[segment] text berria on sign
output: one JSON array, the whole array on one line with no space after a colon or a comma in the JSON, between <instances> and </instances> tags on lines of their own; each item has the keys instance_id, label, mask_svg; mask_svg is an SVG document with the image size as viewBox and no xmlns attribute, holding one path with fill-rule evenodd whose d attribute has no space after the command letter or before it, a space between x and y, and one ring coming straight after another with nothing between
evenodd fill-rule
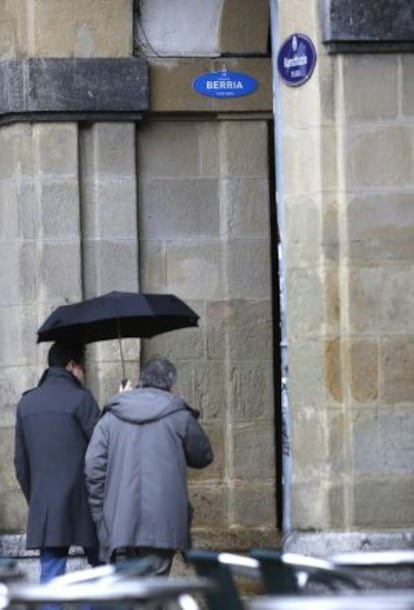
<instances>
[{"instance_id":1,"label":"text berria on sign","mask_svg":"<svg viewBox=\"0 0 414 610\"><path fill-rule=\"evenodd\" d=\"M257 81L249 75L242 73L228 71L225 65L220 71L203 74L194 79L193 84L193 89L198 93L205 96L221 98L235 97L239 97L251 94L257 89L258 85Z\"/></svg>"}]
</instances>

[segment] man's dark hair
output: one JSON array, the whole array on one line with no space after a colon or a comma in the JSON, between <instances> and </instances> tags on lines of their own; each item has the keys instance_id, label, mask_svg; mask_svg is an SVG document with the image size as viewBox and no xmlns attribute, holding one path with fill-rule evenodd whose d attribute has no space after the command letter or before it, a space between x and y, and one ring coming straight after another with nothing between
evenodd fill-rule
<instances>
[{"instance_id":1,"label":"man's dark hair","mask_svg":"<svg viewBox=\"0 0 414 610\"><path fill-rule=\"evenodd\" d=\"M177 372L175 367L168 359L160 357L153 357L143 365L141 370L140 383L140 387L152 387L164 390L170 390L177 380Z\"/></svg>"},{"instance_id":2,"label":"man's dark hair","mask_svg":"<svg viewBox=\"0 0 414 610\"><path fill-rule=\"evenodd\" d=\"M73 344L69 343L55 342L50 349L48 355L48 367L61 367L65 368L70 361L73 361L78 364L83 365L85 353L85 346L82 344Z\"/></svg>"}]
</instances>

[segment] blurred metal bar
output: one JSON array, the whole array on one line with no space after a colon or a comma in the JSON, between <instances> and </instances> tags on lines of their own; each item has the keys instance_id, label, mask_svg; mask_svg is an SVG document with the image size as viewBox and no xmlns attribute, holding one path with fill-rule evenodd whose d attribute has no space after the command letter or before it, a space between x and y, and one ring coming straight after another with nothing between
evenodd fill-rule
<instances>
[{"instance_id":1,"label":"blurred metal bar","mask_svg":"<svg viewBox=\"0 0 414 610\"><path fill-rule=\"evenodd\" d=\"M345 595L313 596L267 596L257 597L250 602L247 606L248 610L414 610L414 590L395 591L371 592Z\"/></svg>"}]
</instances>

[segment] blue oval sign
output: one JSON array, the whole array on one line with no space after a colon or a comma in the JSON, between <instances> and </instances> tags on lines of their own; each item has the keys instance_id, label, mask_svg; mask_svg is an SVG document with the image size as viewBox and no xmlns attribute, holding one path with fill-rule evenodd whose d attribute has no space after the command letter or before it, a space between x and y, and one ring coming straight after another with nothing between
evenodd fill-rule
<instances>
[{"instance_id":1,"label":"blue oval sign","mask_svg":"<svg viewBox=\"0 0 414 610\"><path fill-rule=\"evenodd\" d=\"M316 62L316 50L310 38L303 34L295 33L285 40L279 51L277 63L280 76L289 86L299 86L309 79L314 69Z\"/></svg>"},{"instance_id":2,"label":"blue oval sign","mask_svg":"<svg viewBox=\"0 0 414 610\"><path fill-rule=\"evenodd\" d=\"M222 98L230 98L239 97L251 94L257 89L258 85L257 81L248 75L241 73L228 71L224 66L220 72L212 72L203 74L195 78L193 82L193 89L198 93L209 97Z\"/></svg>"}]
</instances>

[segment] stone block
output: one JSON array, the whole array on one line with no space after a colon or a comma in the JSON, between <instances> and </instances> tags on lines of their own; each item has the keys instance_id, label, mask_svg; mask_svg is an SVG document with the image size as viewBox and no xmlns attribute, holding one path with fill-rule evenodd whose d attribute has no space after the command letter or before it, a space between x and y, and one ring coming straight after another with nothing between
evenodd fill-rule
<instances>
[{"instance_id":1,"label":"stone block","mask_svg":"<svg viewBox=\"0 0 414 610\"><path fill-rule=\"evenodd\" d=\"M22 0L17 0L13 1L7 0L3 2L2 13L2 20L0 24L0 53L1 57L10 57L15 56L22 47L22 37L26 24L25 13L22 9L23 4Z\"/></svg>"},{"instance_id":2,"label":"stone block","mask_svg":"<svg viewBox=\"0 0 414 610\"><path fill-rule=\"evenodd\" d=\"M8 307L2 307L2 315L0 318L0 330L2 339L0 353L0 365L5 367L14 366L25 366L30 364L35 361L36 349L36 343L37 318L35 306L31 305L17 305Z\"/></svg>"},{"instance_id":3,"label":"stone block","mask_svg":"<svg viewBox=\"0 0 414 610\"><path fill-rule=\"evenodd\" d=\"M412 408L383 408L378 408L354 410L352 419L353 457L354 468L357 475L370 475L381 476L404 475L408 476L412 473L413 453L412 441L414 430L414 413Z\"/></svg>"},{"instance_id":4,"label":"stone block","mask_svg":"<svg viewBox=\"0 0 414 610\"><path fill-rule=\"evenodd\" d=\"M289 196L285 198L285 235L286 264L289 269L301 267L313 267L319 264L320 258L320 252L322 237L322 219L321 215L320 204L314 196Z\"/></svg>"},{"instance_id":5,"label":"stone block","mask_svg":"<svg viewBox=\"0 0 414 610\"><path fill-rule=\"evenodd\" d=\"M166 288L165 252L168 245L161 240L155 239L147 239L143 236L139 241L140 273L139 281L141 285L146 291L155 293L160 292L165 292ZM138 227L138 231L141 235L140 227Z\"/></svg>"},{"instance_id":6,"label":"stone block","mask_svg":"<svg viewBox=\"0 0 414 610\"><path fill-rule=\"evenodd\" d=\"M110 239L114 240L123 239L137 239L136 184L134 179L124 180L98 180L94 183L82 183L82 207L81 211L83 235L85 239Z\"/></svg>"},{"instance_id":7,"label":"stone block","mask_svg":"<svg viewBox=\"0 0 414 610\"><path fill-rule=\"evenodd\" d=\"M291 416L291 429L292 453L294 457L295 479L298 480L310 481L319 478L328 478L329 474L329 431L327 425L327 420L326 411L309 407L302 406L300 409L295 409Z\"/></svg>"},{"instance_id":8,"label":"stone block","mask_svg":"<svg viewBox=\"0 0 414 610\"><path fill-rule=\"evenodd\" d=\"M365 529L360 531L301 532L293 532L287 535L285 539L284 550L289 552L322 557L328 557L338 553L342 553L366 551L372 552L390 550L398 550L412 549L414 537L413 532L409 530L393 531L370 531Z\"/></svg>"},{"instance_id":9,"label":"stone block","mask_svg":"<svg viewBox=\"0 0 414 610\"><path fill-rule=\"evenodd\" d=\"M10 533L21 533L25 531L27 519L27 506L23 495L18 489L13 490L3 491L0 495L0 520L2 531Z\"/></svg>"},{"instance_id":10,"label":"stone block","mask_svg":"<svg viewBox=\"0 0 414 610\"><path fill-rule=\"evenodd\" d=\"M227 527L230 525L229 516L229 490L223 485L215 484L212 486L197 484L190 484L189 489L190 501L194 509L193 524L194 528L201 527L215 527L213 528Z\"/></svg>"},{"instance_id":11,"label":"stone block","mask_svg":"<svg viewBox=\"0 0 414 610\"><path fill-rule=\"evenodd\" d=\"M40 182L37 224L40 224L39 232L43 238L49 239L76 240L79 238L79 186L78 179L64 178Z\"/></svg>"},{"instance_id":12,"label":"stone block","mask_svg":"<svg viewBox=\"0 0 414 610\"><path fill-rule=\"evenodd\" d=\"M171 240L179 240L193 238L219 237L220 227L219 184L216 179L197 178L184 180L180 179L162 179L140 180L139 185L139 228L148 239L153 238Z\"/></svg>"},{"instance_id":13,"label":"stone block","mask_svg":"<svg viewBox=\"0 0 414 610\"><path fill-rule=\"evenodd\" d=\"M402 74L401 79L402 111L403 115L407 117L412 117L414 113L414 58L412 54L405 54L401 56Z\"/></svg>"},{"instance_id":14,"label":"stone block","mask_svg":"<svg viewBox=\"0 0 414 610\"><path fill-rule=\"evenodd\" d=\"M33 150L34 146L33 141L33 129L32 125L19 123L21 124L10 125L0 129L0 179L12 179L20 181L24 178L28 178L33 176Z\"/></svg>"},{"instance_id":15,"label":"stone block","mask_svg":"<svg viewBox=\"0 0 414 610\"><path fill-rule=\"evenodd\" d=\"M239 178L235 179L223 179L220 183L220 191L221 207L225 208L223 232L231 238L263 238L263 236L270 234L269 184L268 180L262 179Z\"/></svg>"},{"instance_id":16,"label":"stone block","mask_svg":"<svg viewBox=\"0 0 414 610\"><path fill-rule=\"evenodd\" d=\"M20 305L27 301L34 302L37 296L37 287L36 276L34 272L34 264L36 260L36 245L32 242L22 242L4 243L0 243L0 272L1 284L3 288L0 292L0 306Z\"/></svg>"},{"instance_id":17,"label":"stone block","mask_svg":"<svg viewBox=\"0 0 414 610\"><path fill-rule=\"evenodd\" d=\"M330 121L324 121L321 115L321 106L324 101L326 105L329 100L323 100L320 80L315 75L306 82L306 87L283 87L280 91L280 99L283 110L283 121L286 129L293 130L299 129L303 130L313 127L321 122L326 125ZM316 71L323 56L319 55L315 67ZM330 73L328 67L325 76ZM328 87L326 82L325 87Z\"/></svg>"},{"instance_id":18,"label":"stone block","mask_svg":"<svg viewBox=\"0 0 414 610\"><path fill-rule=\"evenodd\" d=\"M227 273L226 281L229 293L233 299L252 299L257 300L269 298L270 294L270 288L272 283L269 246L269 241L262 239L242 239L238 240L231 240L228 244L227 248L226 275Z\"/></svg>"},{"instance_id":19,"label":"stone block","mask_svg":"<svg viewBox=\"0 0 414 610\"><path fill-rule=\"evenodd\" d=\"M86 290L89 294L100 294L114 290L125 291L133 291L137 290L138 274L137 244L135 240L129 239L119 239L113 240L101 239L96 241L92 240L87 240L84 244L83 255L85 284Z\"/></svg>"},{"instance_id":20,"label":"stone block","mask_svg":"<svg viewBox=\"0 0 414 610\"><path fill-rule=\"evenodd\" d=\"M148 75L146 59L142 57L108 58L70 58L21 57L0 62L0 78L3 84L0 94L0 118L3 123L18 121L31 121L35 119L53 121L103 120L114 119L131 122L140 119L142 111L148 110Z\"/></svg>"},{"instance_id":21,"label":"stone block","mask_svg":"<svg viewBox=\"0 0 414 610\"><path fill-rule=\"evenodd\" d=\"M206 481L221 480L225 479L226 459L225 430L222 425L215 423L213 424L201 422L203 428L209 438L213 450L214 460L208 467L201 469L188 468L188 474L189 480L191 484L203 481L207 484Z\"/></svg>"},{"instance_id":22,"label":"stone block","mask_svg":"<svg viewBox=\"0 0 414 610\"><path fill-rule=\"evenodd\" d=\"M412 203L413 195L408 193L385 193L357 195L350 198L347 211L349 239L348 246L350 259L355 263L368 265L395 262L406 262L411 264L414 254L414 213Z\"/></svg>"},{"instance_id":23,"label":"stone block","mask_svg":"<svg viewBox=\"0 0 414 610\"><path fill-rule=\"evenodd\" d=\"M273 392L274 374L272 362L256 362L233 364L231 366L231 389L233 406L232 413L232 418L234 422L253 422L263 420L267 420L268 423L273 421L275 410L275 405Z\"/></svg>"},{"instance_id":24,"label":"stone block","mask_svg":"<svg viewBox=\"0 0 414 610\"><path fill-rule=\"evenodd\" d=\"M277 522L276 507L276 500L274 486L270 483L255 483L250 485L239 485L233 489L232 502L233 524L244 527L258 527L269 526Z\"/></svg>"},{"instance_id":25,"label":"stone block","mask_svg":"<svg viewBox=\"0 0 414 610\"><path fill-rule=\"evenodd\" d=\"M131 0L119 0L115 3L107 0L92 0L86 4L81 0L34 0L32 9L33 21L32 43L33 47L29 50L33 55L53 57L120 57L132 55L132 5ZM110 29L111 36L107 36Z\"/></svg>"},{"instance_id":26,"label":"stone block","mask_svg":"<svg viewBox=\"0 0 414 610\"><path fill-rule=\"evenodd\" d=\"M381 398L388 404L402 403L406 402L411 404L414 393L414 381L413 377L414 363L414 337L409 335L404 335L383 339L381 347Z\"/></svg>"},{"instance_id":27,"label":"stone block","mask_svg":"<svg viewBox=\"0 0 414 610\"><path fill-rule=\"evenodd\" d=\"M11 427L15 425L16 405L21 396L24 392L37 384L39 377L37 369L35 367L27 365L22 366L16 365L9 360L9 366L2 368L0 375L0 402L1 406L0 415L0 428ZM4 359L7 359L7 354L5 354ZM34 351L32 348L31 354L32 356Z\"/></svg>"},{"instance_id":28,"label":"stone block","mask_svg":"<svg viewBox=\"0 0 414 610\"><path fill-rule=\"evenodd\" d=\"M404 126L396 125L380 125L375 127L365 128L361 126L357 129L349 130L346 135L345 148L347 152L344 162L345 174L345 179L350 189L363 188L397 187L402 184L409 185L413 183L412 177L413 155L413 142L411 134Z\"/></svg>"},{"instance_id":29,"label":"stone block","mask_svg":"<svg viewBox=\"0 0 414 610\"><path fill-rule=\"evenodd\" d=\"M162 354L174 361L178 360L191 362L195 361L200 363L202 367L204 363L203 359L205 354L204 343L203 321L199 322L199 328L178 329L180 331L172 331L168 333L163 333L150 339L146 339L143 345L143 353L150 355L153 354Z\"/></svg>"},{"instance_id":30,"label":"stone block","mask_svg":"<svg viewBox=\"0 0 414 610\"><path fill-rule=\"evenodd\" d=\"M268 37L269 21L269 9L266 0L258 0L253 4L248 0L227 0L223 5L221 15L220 38L219 48L222 54L230 53L237 54L266 54L267 50L266 42ZM253 22L256 27L251 27Z\"/></svg>"},{"instance_id":31,"label":"stone block","mask_svg":"<svg viewBox=\"0 0 414 610\"><path fill-rule=\"evenodd\" d=\"M323 286L323 279L319 269L311 268L291 269L287 278L286 288L289 307L289 319L296 321L289 326L289 333L292 339L295 338L316 337L321 331L324 319Z\"/></svg>"},{"instance_id":32,"label":"stone block","mask_svg":"<svg viewBox=\"0 0 414 610\"><path fill-rule=\"evenodd\" d=\"M200 362L195 364L194 369L194 393L196 401L193 405L200 409L202 420L207 421L216 420L224 422L227 408L226 381L226 369L223 362L211 361L207 360L206 362Z\"/></svg>"},{"instance_id":33,"label":"stone block","mask_svg":"<svg viewBox=\"0 0 414 610\"><path fill-rule=\"evenodd\" d=\"M217 178L219 174L219 154L218 123L214 122L193 121L189 122L164 121L140 126L137 133L137 151L138 173L141 178L187 178L194 179L198 177L209 178Z\"/></svg>"},{"instance_id":34,"label":"stone block","mask_svg":"<svg viewBox=\"0 0 414 610\"><path fill-rule=\"evenodd\" d=\"M414 280L410 266L398 264L379 267L355 267L351 269L349 276L349 310L350 328L353 333L374 335L385 334L389 335L396 334L406 334L407 328L411 328L412 314L412 304L414 296ZM397 300L394 295L400 295Z\"/></svg>"},{"instance_id":35,"label":"stone block","mask_svg":"<svg viewBox=\"0 0 414 610\"><path fill-rule=\"evenodd\" d=\"M374 478L365 478L355 481L354 488L354 520L352 524L354 528L367 528L371 530L389 530L401 528L405 530L411 526L414 520L414 490L412 484L412 476L399 478L382 476Z\"/></svg>"},{"instance_id":36,"label":"stone block","mask_svg":"<svg viewBox=\"0 0 414 610\"><path fill-rule=\"evenodd\" d=\"M61 304L80 300L81 290L81 257L79 240L75 238L67 240L62 236L59 240L39 242L36 249L36 255L27 269L33 271L33 265L36 265L37 272L36 277L39 286L38 299L44 302L59 299Z\"/></svg>"},{"instance_id":37,"label":"stone block","mask_svg":"<svg viewBox=\"0 0 414 610\"><path fill-rule=\"evenodd\" d=\"M378 50L382 51L404 49L406 44L413 39L414 29L413 25L414 13L410 0L365 0L364 4L356 0L325 0L321 5L323 32L323 40L329 44L333 51L350 51L357 52Z\"/></svg>"},{"instance_id":38,"label":"stone block","mask_svg":"<svg viewBox=\"0 0 414 610\"><path fill-rule=\"evenodd\" d=\"M207 240L189 240L179 243L170 242L166 254L166 267L167 283L166 288L167 292L172 292L184 299L189 298L199 300L213 300L222 299L224 294L223 275L223 264L221 251L218 247L219 241Z\"/></svg>"},{"instance_id":39,"label":"stone block","mask_svg":"<svg viewBox=\"0 0 414 610\"><path fill-rule=\"evenodd\" d=\"M94 123L89 126L79 126L80 152L82 160L82 176L85 181L103 181L113 179L122 180L135 178L136 170L135 158L136 132L136 124L130 123L105 122L107 123Z\"/></svg>"},{"instance_id":40,"label":"stone block","mask_svg":"<svg viewBox=\"0 0 414 610\"><path fill-rule=\"evenodd\" d=\"M379 350L378 343L373 341L362 341L354 340L350 346L350 367L351 383L350 385L353 398L362 403L370 401L375 401L379 395Z\"/></svg>"},{"instance_id":41,"label":"stone block","mask_svg":"<svg viewBox=\"0 0 414 610\"><path fill-rule=\"evenodd\" d=\"M316 480L296 481L292 484L291 491L291 503L292 509L291 522L292 530L296 529L301 531L312 530L326 530L330 528L329 499L330 489L328 484L319 478Z\"/></svg>"},{"instance_id":42,"label":"stone block","mask_svg":"<svg viewBox=\"0 0 414 610\"><path fill-rule=\"evenodd\" d=\"M234 179L238 177L247 178L260 178L267 179L269 170L268 159L268 126L266 121L227 121L220 123L220 132L219 130L220 143L221 177L230 177Z\"/></svg>"},{"instance_id":43,"label":"stone block","mask_svg":"<svg viewBox=\"0 0 414 610\"><path fill-rule=\"evenodd\" d=\"M341 309L343 306L342 299L340 293L340 276L338 268L336 265L328 265L323 269L324 285L324 318L322 326L322 331L328 336L338 336L340 333L340 321Z\"/></svg>"},{"instance_id":44,"label":"stone block","mask_svg":"<svg viewBox=\"0 0 414 610\"><path fill-rule=\"evenodd\" d=\"M253 112L262 113L272 113L272 69L270 57L243 57L225 57L214 60L209 58L199 58L183 59L175 57L170 59L150 58L151 104L151 112L165 112L222 113L226 115L233 113ZM211 97L200 94L193 88L193 82L198 76L213 72L220 72L224 67L230 72L243 73L248 75L257 82L257 88L251 94L238 97L227 96L219 97Z\"/></svg>"},{"instance_id":45,"label":"stone block","mask_svg":"<svg viewBox=\"0 0 414 610\"><path fill-rule=\"evenodd\" d=\"M78 132L77 125L70 123L60 124L54 123L50 124L38 123L33 126L33 136L34 162L36 173L39 177L54 178L61 180L71 178L77 180L79 167L78 154Z\"/></svg>"},{"instance_id":46,"label":"stone block","mask_svg":"<svg viewBox=\"0 0 414 610\"><path fill-rule=\"evenodd\" d=\"M348 470L349 464L349 431L348 420L345 412L341 409L330 408L327 411L326 417L327 427L325 432L328 438L328 462L330 474L337 480L340 475L345 475ZM333 497L332 502L336 501Z\"/></svg>"},{"instance_id":47,"label":"stone block","mask_svg":"<svg viewBox=\"0 0 414 610\"><path fill-rule=\"evenodd\" d=\"M325 383L330 395L338 402L342 402L343 398L343 361L341 352L342 348L340 339L336 338L325 340L324 351L325 377Z\"/></svg>"},{"instance_id":48,"label":"stone block","mask_svg":"<svg viewBox=\"0 0 414 610\"><path fill-rule=\"evenodd\" d=\"M226 355L227 324L233 313L233 308L232 304L221 300L218 300L207 303L206 309L206 323L207 355L209 359L224 360Z\"/></svg>"},{"instance_id":49,"label":"stone block","mask_svg":"<svg viewBox=\"0 0 414 610\"><path fill-rule=\"evenodd\" d=\"M362 56L358 55L345 55L343 66L344 100L344 110L346 119L358 121L377 121L397 118L399 111L399 94L398 79L399 59L397 55L367 55Z\"/></svg>"},{"instance_id":50,"label":"stone block","mask_svg":"<svg viewBox=\"0 0 414 610\"><path fill-rule=\"evenodd\" d=\"M274 429L270 422L266 423L258 422L249 424L235 424L232 431L233 441L233 465L231 474L235 479L260 481L267 480L273 481L275 477L275 446Z\"/></svg>"},{"instance_id":51,"label":"stone block","mask_svg":"<svg viewBox=\"0 0 414 610\"><path fill-rule=\"evenodd\" d=\"M303 5L302 0L281 0L280 5L280 17L281 25L290 29L285 32L286 36L295 31L303 31L306 25L307 31L314 31L317 22L316 18L319 22L319 11L316 5L309 3ZM282 29L282 34L284 33Z\"/></svg>"},{"instance_id":52,"label":"stone block","mask_svg":"<svg viewBox=\"0 0 414 610\"><path fill-rule=\"evenodd\" d=\"M321 405L330 402L328 401L336 402L338 399L337 393L333 394L329 393L330 387L327 383L325 369L325 346L316 340L303 341L293 340L289 344L288 356L289 364L289 395L291 404L297 409L304 406L320 408Z\"/></svg>"},{"instance_id":53,"label":"stone block","mask_svg":"<svg viewBox=\"0 0 414 610\"><path fill-rule=\"evenodd\" d=\"M283 138L284 145L283 180L286 195L298 195L303 197L303 194L319 192L322 184L324 189L336 191L337 185L337 152L336 135L333 127L327 126L319 128L313 126L303 130L293 129L286 129Z\"/></svg>"},{"instance_id":54,"label":"stone block","mask_svg":"<svg viewBox=\"0 0 414 610\"><path fill-rule=\"evenodd\" d=\"M345 488L339 481L338 483L334 484L329 487L328 496L330 523L330 528L342 531L346 529L347 523L347 496Z\"/></svg>"},{"instance_id":55,"label":"stone block","mask_svg":"<svg viewBox=\"0 0 414 610\"><path fill-rule=\"evenodd\" d=\"M39 222L38 197L37 186L33 180L13 180L0 182L0 196L2 200L2 205L0 211L0 235L2 239L2 243L15 242L21 239L33 240L42 238L42 228Z\"/></svg>"},{"instance_id":56,"label":"stone block","mask_svg":"<svg viewBox=\"0 0 414 610\"><path fill-rule=\"evenodd\" d=\"M14 490L18 485L14 472L13 458L14 452L14 437L15 433L14 426L8 427L0 427L0 490L1 494Z\"/></svg>"},{"instance_id":57,"label":"stone block","mask_svg":"<svg viewBox=\"0 0 414 610\"><path fill-rule=\"evenodd\" d=\"M226 331L228 343L229 357L233 360L258 361L269 360L271 357L273 344L272 325L272 317L271 304L270 300L232 300L227 303Z\"/></svg>"}]
</instances>

